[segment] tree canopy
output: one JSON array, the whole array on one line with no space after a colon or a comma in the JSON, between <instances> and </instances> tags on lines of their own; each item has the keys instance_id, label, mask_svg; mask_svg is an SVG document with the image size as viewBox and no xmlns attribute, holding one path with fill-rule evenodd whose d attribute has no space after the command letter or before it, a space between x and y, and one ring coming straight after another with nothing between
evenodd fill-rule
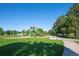
<instances>
[{"instance_id":1,"label":"tree canopy","mask_svg":"<svg viewBox=\"0 0 79 59\"><path fill-rule=\"evenodd\" d=\"M3 35L4 33L4 31L1 27L0 29L0 35Z\"/></svg>"},{"instance_id":2,"label":"tree canopy","mask_svg":"<svg viewBox=\"0 0 79 59\"><path fill-rule=\"evenodd\" d=\"M52 27L51 31L54 35L63 36L69 36L69 34L73 33L76 38L77 36L77 35L79 27L78 28L79 24L79 21L78 23L79 19L79 4L74 4L65 15L63 15L57 18L56 22L55 22L53 27Z\"/></svg>"}]
</instances>

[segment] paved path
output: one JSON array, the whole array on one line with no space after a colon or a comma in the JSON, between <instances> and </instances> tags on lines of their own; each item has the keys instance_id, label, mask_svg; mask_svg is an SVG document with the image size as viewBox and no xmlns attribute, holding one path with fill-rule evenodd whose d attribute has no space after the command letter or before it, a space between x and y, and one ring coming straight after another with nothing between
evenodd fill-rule
<instances>
[{"instance_id":1,"label":"paved path","mask_svg":"<svg viewBox=\"0 0 79 59\"><path fill-rule=\"evenodd\" d=\"M75 42L73 41L75 40L63 40L64 42L64 51L63 56L79 56L79 44Z\"/></svg>"},{"instance_id":2,"label":"paved path","mask_svg":"<svg viewBox=\"0 0 79 59\"><path fill-rule=\"evenodd\" d=\"M63 56L79 56L79 44L75 42L77 40L68 38L62 38L54 36L49 36L50 41L51 39L58 40L63 40L64 42L64 51Z\"/></svg>"}]
</instances>

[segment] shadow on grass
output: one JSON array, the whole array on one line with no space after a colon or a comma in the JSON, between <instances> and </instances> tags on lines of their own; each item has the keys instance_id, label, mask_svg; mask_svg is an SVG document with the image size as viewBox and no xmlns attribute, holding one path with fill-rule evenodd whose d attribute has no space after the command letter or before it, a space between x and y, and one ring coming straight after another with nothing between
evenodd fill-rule
<instances>
[{"instance_id":1,"label":"shadow on grass","mask_svg":"<svg viewBox=\"0 0 79 59\"><path fill-rule=\"evenodd\" d=\"M70 49L66 47L64 47L64 51L63 56L79 56L79 54L77 53L76 53Z\"/></svg>"},{"instance_id":2,"label":"shadow on grass","mask_svg":"<svg viewBox=\"0 0 79 59\"><path fill-rule=\"evenodd\" d=\"M63 53L63 49L64 49L63 45L62 45L55 43L52 44L48 43L38 42L40 43L36 42L32 42L34 43L28 42L26 43L21 42L10 44L0 47L0 56L15 56L13 55L20 56L27 56L31 55L38 56L61 56Z\"/></svg>"}]
</instances>

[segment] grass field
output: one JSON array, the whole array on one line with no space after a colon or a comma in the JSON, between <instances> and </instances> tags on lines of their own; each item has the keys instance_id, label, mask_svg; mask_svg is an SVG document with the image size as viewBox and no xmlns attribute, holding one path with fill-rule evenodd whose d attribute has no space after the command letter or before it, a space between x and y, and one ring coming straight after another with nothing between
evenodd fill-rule
<instances>
[{"instance_id":1,"label":"grass field","mask_svg":"<svg viewBox=\"0 0 79 59\"><path fill-rule=\"evenodd\" d=\"M63 53L63 48L64 50L63 44L64 46L63 41L59 40L50 40L46 38L22 38L20 39L0 39L0 56L61 56Z\"/></svg>"}]
</instances>

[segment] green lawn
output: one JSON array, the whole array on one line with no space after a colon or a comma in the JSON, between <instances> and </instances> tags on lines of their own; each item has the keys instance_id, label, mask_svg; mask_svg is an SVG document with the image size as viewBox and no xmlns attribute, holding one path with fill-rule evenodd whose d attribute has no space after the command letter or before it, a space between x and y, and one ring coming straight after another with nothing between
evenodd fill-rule
<instances>
[{"instance_id":1,"label":"green lawn","mask_svg":"<svg viewBox=\"0 0 79 59\"><path fill-rule=\"evenodd\" d=\"M63 41L59 40L50 40L46 38L22 38L20 39L0 39L0 56L15 56L13 55L20 56L29 56L27 55L36 56L61 56L63 53L63 48L64 50L63 44L64 46Z\"/></svg>"}]
</instances>

